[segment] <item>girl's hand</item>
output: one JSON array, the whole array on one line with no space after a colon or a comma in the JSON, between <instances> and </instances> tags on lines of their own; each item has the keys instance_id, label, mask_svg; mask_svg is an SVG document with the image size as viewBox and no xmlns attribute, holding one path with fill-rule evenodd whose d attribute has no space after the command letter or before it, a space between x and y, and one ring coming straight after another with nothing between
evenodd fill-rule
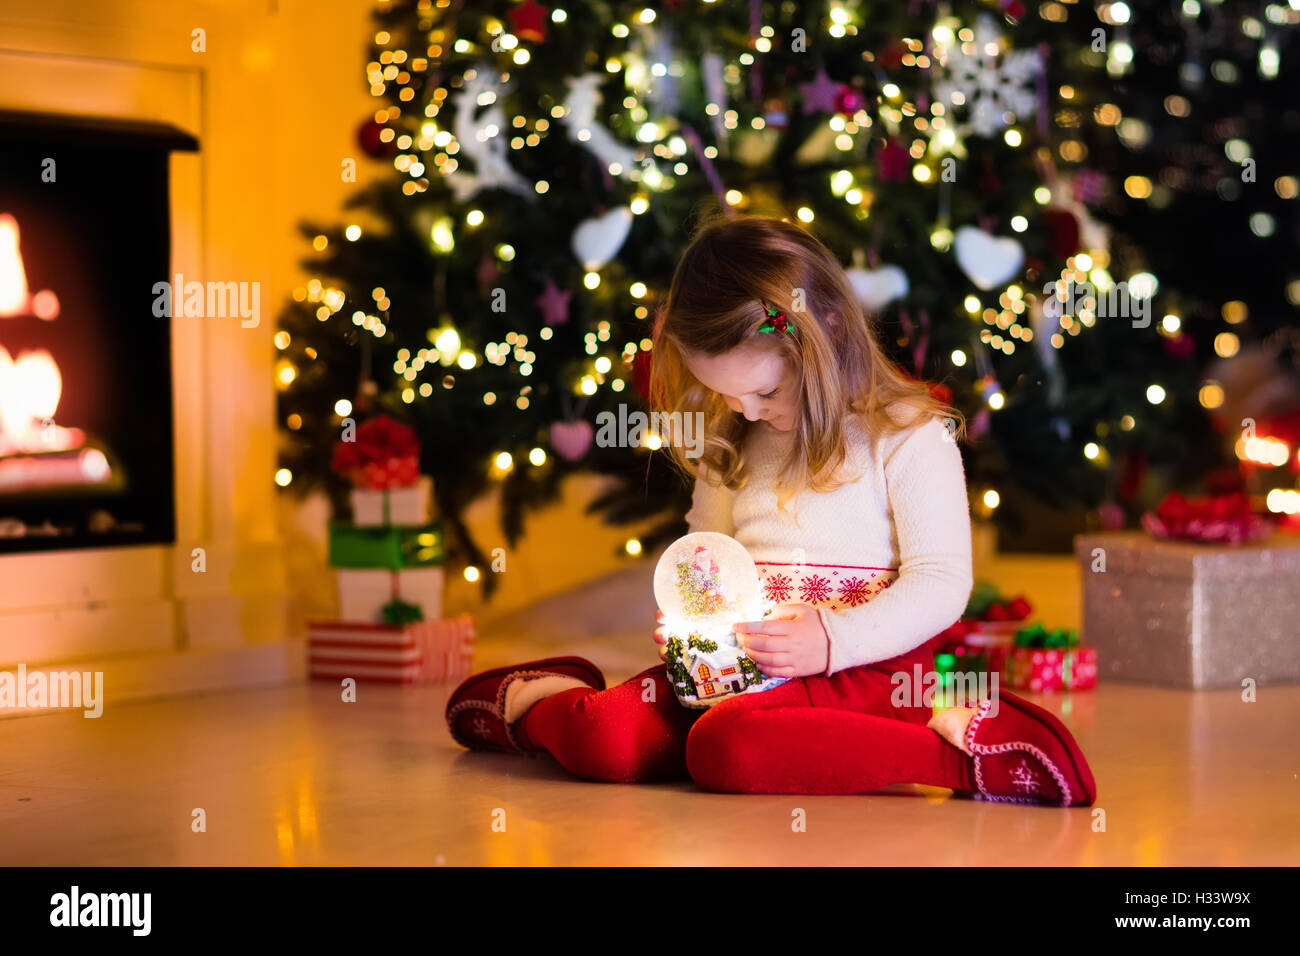
<instances>
[{"instance_id":1,"label":"girl's hand","mask_svg":"<svg viewBox=\"0 0 1300 956\"><path fill-rule=\"evenodd\" d=\"M658 652L661 660L666 660L666 644L668 639L663 630L662 625L663 616L662 611L656 611L656 621L660 623L654 629L652 637L658 648Z\"/></svg>"},{"instance_id":2,"label":"girl's hand","mask_svg":"<svg viewBox=\"0 0 1300 956\"><path fill-rule=\"evenodd\" d=\"M829 640L815 607L805 604L786 604L774 609L772 616L762 621L737 623L734 629L747 654L764 674L775 677L802 677L824 675L829 659Z\"/></svg>"}]
</instances>

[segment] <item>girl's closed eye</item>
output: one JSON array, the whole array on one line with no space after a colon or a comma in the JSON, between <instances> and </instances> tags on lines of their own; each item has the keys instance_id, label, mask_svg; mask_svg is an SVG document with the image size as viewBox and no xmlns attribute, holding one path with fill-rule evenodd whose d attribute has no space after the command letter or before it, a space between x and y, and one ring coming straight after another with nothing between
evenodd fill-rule
<instances>
[{"instance_id":1,"label":"girl's closed eye","mask_svg":"<svg viewBox=\"0 0 1300 956\"><path fill-rule=\"evenodd\" d=\"M767 399L772 397L780 391L780 387L777 387L768 392L764 393L759 393L761 398Z\"/></svg>"}]
</instances>

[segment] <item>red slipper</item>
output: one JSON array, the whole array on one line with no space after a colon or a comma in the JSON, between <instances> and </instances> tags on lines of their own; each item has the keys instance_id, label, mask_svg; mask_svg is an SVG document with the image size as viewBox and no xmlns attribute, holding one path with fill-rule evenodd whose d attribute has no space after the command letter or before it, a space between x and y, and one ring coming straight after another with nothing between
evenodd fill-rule
<instances>
[{"instance_id":1,"label":"red slipper","mask_svg":"<svg viewBox=\"0 0 1300 956\"><path fill-rule=\"evenodd\" d=\"M1096 794L1095 781L1085 758L1071 734L1058 718L1046 710L1015 695L1003 691L998 697L999 709L997 716L987 716L993 700L983 702L967 728L964 741L973 758L977 797L991 801L1035 804L1048 803L1063 807L1094 804Z\"/></svg>"},{"instance_id":2,"label":"red slipper","mask_svg":"<svg viewBox=\"0 0 1300 956\"><path fill-rule=\"evenodd\" d=\"M604 676L594 664L581 657L555 657L486 671L466 679L451 693L446 710L446 717L451 735L458 743L470 749L507 752L534 753L538 750L520 745L511 726L503 719L506 690L515 680L527 680L547 676L562 676L576 678L599 690L606 688Z\"/></svg>"}]
</instances>

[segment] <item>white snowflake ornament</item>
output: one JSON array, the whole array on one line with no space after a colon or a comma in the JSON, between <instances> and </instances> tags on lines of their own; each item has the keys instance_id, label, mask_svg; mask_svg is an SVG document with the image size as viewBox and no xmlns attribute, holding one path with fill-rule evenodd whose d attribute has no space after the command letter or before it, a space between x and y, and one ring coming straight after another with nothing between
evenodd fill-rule
<instances>
[{"instance_id":1,"label":"white snowflake ornament","mask_svg":"<svg viewBox=\"0 0 1300 956\"><path fill-rule=\"evenodd\" d=\"M963 131L977 136L991 137L1017 119L1032 116L1036 107L1035 83L1042 68L1041 57L1036 50L1007 50L1002 41L1002 35L991 16L985 14L978 17L973 41L959 41L953 31L940 31L936 36L935 58L941 65L934 91L935 97L954 110L965 106L968 118Z\"/></svg>"}]
</instances>

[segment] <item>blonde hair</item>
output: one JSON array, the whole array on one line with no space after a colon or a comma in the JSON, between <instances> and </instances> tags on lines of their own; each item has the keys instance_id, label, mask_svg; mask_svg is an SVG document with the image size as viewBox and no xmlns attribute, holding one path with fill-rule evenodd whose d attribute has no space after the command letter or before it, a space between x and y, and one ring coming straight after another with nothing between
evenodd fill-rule
<instances>
[{"instance_id":1,"label":"blonde hair","mask_svg":"<svg viewBox=\"0 0 1300 956\"><path fill-rule=\"evenodd\" d=\"M779 351L796 372L802 406L795 426L798 437L777 481L780 507L800 488L829 492L850 479L838 474L847 456L847 419L855 415L874 440L931 418L952 420L961 433L961 414L933 397L924 383L907 377L885 354L840 262L822 242L791 222L767 216L717 216L705 219L676 267L668 297L657 315L651 366L650 403L653 411L704 413L704 444L698 459L688 459L680 443L666 442L673 461L691 477L703 466L728 488L738 488L746 481L741 450L753 424L727 407L723 398L701 384L687 368L683 354L720 355L741 346L756 344ZM766 318L765 305L784 311L797 331L760 333Z\"/></svg>"}]
</instances>

